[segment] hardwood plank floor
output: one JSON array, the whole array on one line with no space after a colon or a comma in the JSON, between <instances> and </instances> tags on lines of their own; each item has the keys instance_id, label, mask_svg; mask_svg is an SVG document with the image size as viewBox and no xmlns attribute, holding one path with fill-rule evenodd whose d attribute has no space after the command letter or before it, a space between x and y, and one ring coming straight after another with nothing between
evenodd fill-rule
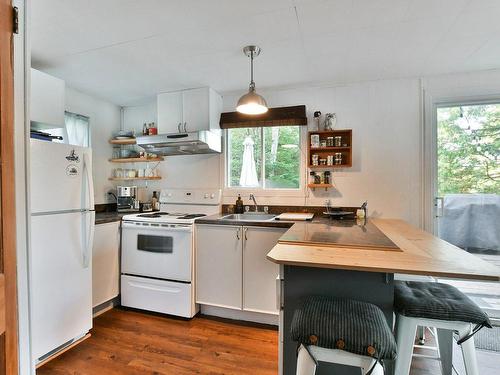
<instances>
[{"instance_id":1,"label":"hardwood plank floor","mask_svg":"<svg viewBox=\"0 0 500 375\"><path fill-rule=\"evenodd\" d=\"M241 374L276 375L278 358L277 350L278 334L276 330L250 325L244 325L202 317L197 317L191 320L185 320L121 309L113 309L94 319L94 326L91 337L76 347L38 369L37 375L99 375L103 374L124 375L149 374L153 375L216 374ZM492 375L498 373L493 370L500 368L500 354L479 351L480 375ZM414 358L411 375L434 375L440 373L438 362L428 359ZM455 357L456 367L461 368L461 355L457 350Z\"/></svg>"}]
</instances>

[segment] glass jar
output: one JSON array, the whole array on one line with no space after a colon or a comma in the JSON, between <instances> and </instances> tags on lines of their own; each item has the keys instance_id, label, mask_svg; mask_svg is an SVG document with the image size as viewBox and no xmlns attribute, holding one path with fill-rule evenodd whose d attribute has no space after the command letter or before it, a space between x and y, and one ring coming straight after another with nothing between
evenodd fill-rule
<instances>
[{"instance_id":1,"label":"glass jar","mask_svg":"<svg viewBox=\"0 0 500 375\"><path fill-rule=\"evenodd\" d=\"M334 141L335 148L336 147L341 147L342 145L342 137L340 136L335 136Z\"/></svg>"}]
</instances>

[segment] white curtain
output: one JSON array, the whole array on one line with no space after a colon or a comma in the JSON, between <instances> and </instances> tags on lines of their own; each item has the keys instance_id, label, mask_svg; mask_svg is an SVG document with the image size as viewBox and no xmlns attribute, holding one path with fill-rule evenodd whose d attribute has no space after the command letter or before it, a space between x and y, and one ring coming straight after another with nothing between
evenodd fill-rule
<instances>
[{"instance_id":1,"label":"white curtain","mask_svg":"<svg viewBox=\"0 0 500 375\"><path fill-rule=\"evenodd\" d=\"M90 133L89 118L85 116L80 115L68 112L65 112L65 134L63 142L68 144L86 147L90 147Z\"/></svg>"}]
</instances>

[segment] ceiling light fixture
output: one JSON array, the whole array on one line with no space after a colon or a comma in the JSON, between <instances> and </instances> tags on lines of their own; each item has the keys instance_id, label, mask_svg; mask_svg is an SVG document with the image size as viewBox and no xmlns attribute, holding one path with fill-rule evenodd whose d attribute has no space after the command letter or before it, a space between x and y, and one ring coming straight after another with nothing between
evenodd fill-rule
<instances>
[{"instance_id":1,"label":"ceiling light fixture","mask_svg":"<svg viewBox=\"0 0 500 375\"><path fill-rule=\"evenodd\" d=\"M266 102L264 98L255 91L255 83L253 79L253 63L254 57L257 57L261 51L260 47L256 46L247 46L242 49L246 56L250 57L251 63L251 79L249 87L249 92L243 95L238 101L236 109L239 112L244 114L253 115L262 114L268 111L268 107Z\"/></svg>"}]
</instances>

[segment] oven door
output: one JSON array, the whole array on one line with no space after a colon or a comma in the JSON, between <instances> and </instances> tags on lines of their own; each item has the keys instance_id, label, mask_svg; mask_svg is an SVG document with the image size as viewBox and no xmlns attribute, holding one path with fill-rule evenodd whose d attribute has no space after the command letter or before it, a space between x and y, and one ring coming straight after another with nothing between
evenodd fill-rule
<instances>
[{"instance_id":1,"label":"oven door","mask_svg":"<svg viewBox=\"0 0 500 375\"><path fill-rule=\"evenodd\" d=\"M157 278L167 280L191 282L192 249L192 225L183 225L177 224L163 225L134 222L122 222L122 273L124 274Z\"/></svg>"}]
</instances>

